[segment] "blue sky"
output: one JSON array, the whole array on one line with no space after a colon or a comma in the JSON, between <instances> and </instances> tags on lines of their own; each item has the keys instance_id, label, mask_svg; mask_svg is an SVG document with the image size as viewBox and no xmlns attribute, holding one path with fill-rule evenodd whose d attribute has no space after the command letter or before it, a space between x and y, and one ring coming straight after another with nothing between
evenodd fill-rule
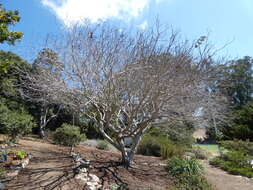
<instances>
[{"instance_id":1,"label":"blue sky","mask_svg":"<svg viewBox=\"0 0 253 190\"><path fill-rule=\"evenodd\" d=\"M124 26L134 27L144 29L152 26L156 17L159 17L161 23L171 26L175 29L180 30L183 36L190 39L195 39L203 35L209 34L209 40L218 48L229 42L231 42L220 54L225 55L232 58L241 57L246 55L253 56L253 0L0 0L4 7L12 10L16 9L20 11L21 21L13 29L24 33L24 37L21 42L14 46L1 45L4 50L11 50L26 58L30 56L34 49L42 47L47 35L50 34L55 34L63 32L73 24L79 22L83 19L89 19L93 24L102 20L107 20L118 23Z\"/></svg>"}]
</instances>

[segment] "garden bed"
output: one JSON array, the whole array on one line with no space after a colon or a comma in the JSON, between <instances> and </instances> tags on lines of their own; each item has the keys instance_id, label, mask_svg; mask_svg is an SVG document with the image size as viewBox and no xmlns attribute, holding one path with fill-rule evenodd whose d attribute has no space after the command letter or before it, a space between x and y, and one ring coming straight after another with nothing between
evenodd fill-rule
<instances>
[{"instance_id":1,"label":"garden bed","mask_svg":"<svg viewBox=\"0 0 253 190\"><path fill-rule=\"evenodd\" d=\"M25 168L29 163L30 160L32 156L23 151L19 150L12 150L0 149L0 189L4 187L4 183L11 180L12 179L17 176L21 169Z\"/></svg>"}]
</instances>

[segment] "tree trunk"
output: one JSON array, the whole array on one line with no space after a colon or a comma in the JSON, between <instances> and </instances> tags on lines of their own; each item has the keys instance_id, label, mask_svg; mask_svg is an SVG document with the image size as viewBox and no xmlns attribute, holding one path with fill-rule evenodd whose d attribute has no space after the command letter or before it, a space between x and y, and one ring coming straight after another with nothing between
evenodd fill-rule
<instances>
[{"instance_id":1,"label":"tree trunk","mask_svg":"<svg viewBox=\"0 0 253 190\"><path fill-rule=\"evenodd\" d=\"M132 165L133 159L133 155L130 155L130 152L126 151L122 151L122 165L127 169Z\"/></svg>"},{"instance_id":2,"label":"tree trunk","mask_svg":"<svg viewBox=\"0 0 253 190\"><path fill-rule=\"evenodd\" d=\"M44 126L40 126L39 128L39 132L40 138L45 138L46 137L45 133L45 129Z\"/></svg>"}]
</instances>

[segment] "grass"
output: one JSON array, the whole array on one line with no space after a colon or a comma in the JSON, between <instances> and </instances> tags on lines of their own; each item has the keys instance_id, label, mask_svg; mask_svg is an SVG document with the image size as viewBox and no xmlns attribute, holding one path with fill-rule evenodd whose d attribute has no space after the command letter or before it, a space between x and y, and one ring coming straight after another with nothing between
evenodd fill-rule
<instances>
[{"instance_id":1,"label":"grass","mask_svg":"<svg viewBox=\"0 0 253 190\"><path fill-rule=\"evenodd\" d=\"M218 145L216 144L197 144L193 146L198 146L204 150L208 151L212 153L218 154L219 152Z\"/></svg>"}]
</instances>

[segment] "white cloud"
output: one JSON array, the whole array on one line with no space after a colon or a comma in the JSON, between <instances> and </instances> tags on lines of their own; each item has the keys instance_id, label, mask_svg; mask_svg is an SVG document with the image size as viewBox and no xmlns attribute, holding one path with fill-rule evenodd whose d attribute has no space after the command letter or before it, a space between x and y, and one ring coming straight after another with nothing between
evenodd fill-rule
<instances>
[{"instance_id":1,"label":"white cloud","mask_svg":"<svg viewBox=\"0 0 253 190\"><path fill-rule=\"evenodd\" d=\"M128 21L141 15L144 9L147 8L152 0L41 0L42 4L47 7L51 9L56 15L65 25L69 27L73 24L79 23L86 19L93 23L95 23L101 20L105 20L107 19L114 18L126 21ZM156 3L159 3L164 0L155 0Z\"/></svg>"},{"instance_id":2,"label":"white cloud","mask_svg":"<svg viewBox=\"0 0 253 190\"><path fill-rule=\"evenodd\" d=\"M144 30L148 27L148 23L146 19L145 21L138 26L140 28L138 29Z\"/></svg>"}]
</instances>

